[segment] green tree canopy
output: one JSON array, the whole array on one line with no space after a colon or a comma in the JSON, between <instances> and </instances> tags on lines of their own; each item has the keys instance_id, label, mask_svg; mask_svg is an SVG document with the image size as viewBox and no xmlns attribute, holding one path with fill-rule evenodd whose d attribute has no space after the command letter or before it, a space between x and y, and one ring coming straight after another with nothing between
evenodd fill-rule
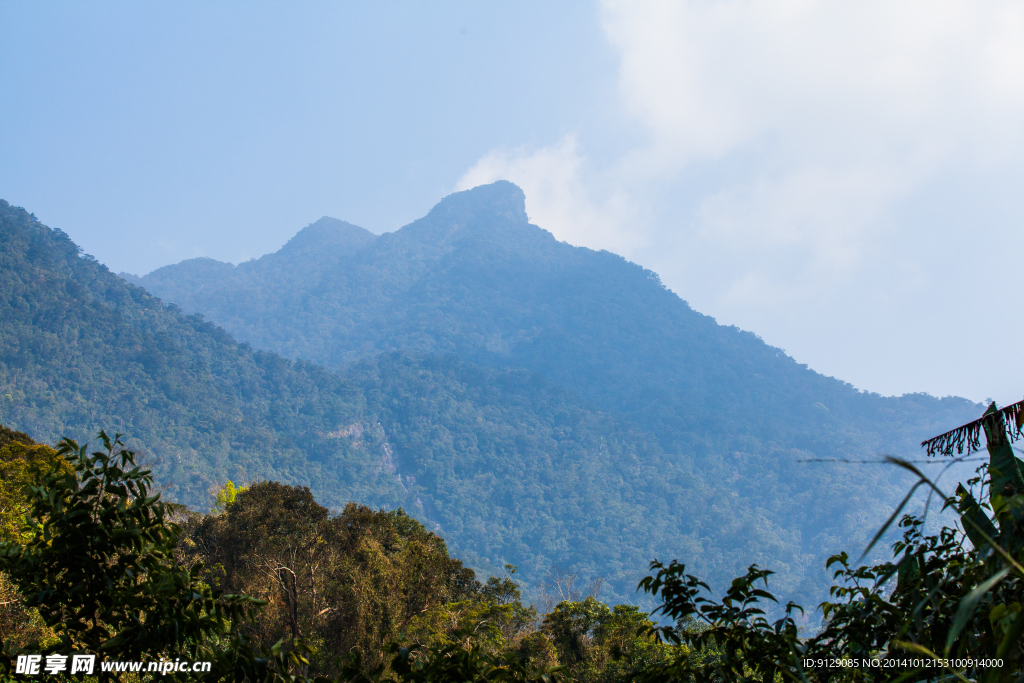
<instances>
[{"instance_id":1,"label":"green tree canopy","mask_svg":"<svg viewBox=\"0 0 1024 683\"><path fill-rule=\"evenodd\" d=\"M27 605L36 609L55 635L52 641L28 643L27 651L44 654L96 653L125 661L181 656L214 662L217 676L254 675L255 658L234 629L237 623L252 616L257 600L210 589L200 578L201 564L188 569L174 565L173 553L181 530L167 519L167 509L151 491L151 474L136 465L134 453L123 448L120 440L100 433L102 449L88 453L88 447L65 439L56 452L71 468L47 471L39 485L30 486L28 518L20 538L0 543L0 568L12 578ZM9 666L17 649L4 645L4 663ZM184 679L186 674L171 674Z\"/></svg>"},{"instance_id":2,"label":"green tree canopy","mask_svg":"<svg viewBox=\"0 0 1024 683\"><path fill-rule=\"evenodd\" d=\"M947 495L912 463L893 457L890 462L914 474L919 480L868 548L893 524L916 489L924 487L946 507L960 512L960 525L927 535L921 518L906 514L898 522L904 534L893 546L893 560L869 566L852 562L846 552L831 557L827 564L840 581L831 588L830 599L819 605L826 623L813 637L800 636L793 616L803 608L789 602L782 618L769 623L763 606L778 599L766 589L772 572L752 564L745 575L734 579L720 601L708 596L708 586L678 562L651 564L654 573L642 580L639 588L663 600L656 611L676 624L656 627L651 632L666 642L687 645L669 662L648 668L640 678L645 681L747 681L751 679L809 681L972 680L987 683L1017 682L1024 673L1024 465L1014 454L1009 441L1021 435L1022 419L1007 423L1006 414L1024 415L1024 402L999 412L993 403L980 420L942 436L951 444L959 438L957 432L984 429L990 461L979 468L980 476L957 488L956 496Z\"/></svg>"}]
</instances>

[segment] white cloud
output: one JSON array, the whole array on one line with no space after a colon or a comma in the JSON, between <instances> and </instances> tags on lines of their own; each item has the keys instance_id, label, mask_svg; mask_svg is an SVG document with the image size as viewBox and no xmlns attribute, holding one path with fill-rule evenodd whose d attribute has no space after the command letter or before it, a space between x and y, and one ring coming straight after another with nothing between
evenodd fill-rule
<instances>
[{"instance_id":1,"label":"white cloud","mask_svg":"<svg viewBox=\"0 0 1024 683\"><path fill-rule=\"evenodd\" d=\"M698 217L702 238L719 238L723 248L742 249L747 245L801 246L809 250L808 276L813 278L823 265L849 272L858 266L887 209L951 164L997 164L1020 155L1024 115L1024 4L937 1L832 3L811 0L719 2L605 2L606 33L621 55L620 85L624 106L651 131L650 145L632 152L641 162L633 165L668 172L699 162L743 169L707 195Z\"/></svg>"},{"instance_id":2,"label":"white cloud","mask_svg":"<svg viewBox=\"0 0 1024 683\"><path fill-rule=\"evenodd\" d=\"M587 136L569 137L546 149L495 150L460 179L460 188L504 177L523 186L533 220L569 242L614 250L660 272L664 281L702 310L757 332L820 369L878 391L954 391L980 397L999 371L979 369L961 342L921 336L922 325L954 308L975 310L981 316L1001 314L973 295L982 280L997 288L1013 286L1011 272L993 268L985 240L1004 240L998 259L1023 242L1024 202L986 190L993 180L1024 176L1024 2L964 0L863 0L844 4L819 0L605 0L600 8L607 37L619 55L618 98L622 109L647 135L616 159L598 162L587 157ZM636 140L635 132L612 126L589 134L619 140ZM956 376L945 383L924 380L940 372Z\"/></svg>"},{"instance_id":3,"label":"white cloud","mask_svg":"<svg viewBox=\"0 0 1024 683\"><path fill-rule=\"evenodd\" d=\"M647 245L644 238L628 228L631 218L635 220L627 194L623 187L613 187L609 193L596 201L597 186L607 185L607 179L584 178L585 158L580 154L575 135L567 135L555 145L532 150L524 147L494 150L482 158L457 181L455 190L462 190L503 179L516 183L525 191L529 220L550 231L560 240L597 249L625 252Z\"/></svg>"},{"instance_id":4,"label":"white cloud","mask_svg":"<svg viewBox=\"0 0 1024 683\"><path fill-rule=\"evenodd\" d=\"M852 158L922 155L926 158L964 143L1001 149L1008 133L1020 141L1020 126L1015 120L1024 105L1024 10L1021 3L919 0L911 2L878 0L844 4L812 0L738 0L687 2L608 2L604 4L604 23L608 36L621 55L621 88L626 107L651 128L658 150L676 164L699 158L718 158L756 141L783 145L788 154Z\"/></svg>"}]
</instances>

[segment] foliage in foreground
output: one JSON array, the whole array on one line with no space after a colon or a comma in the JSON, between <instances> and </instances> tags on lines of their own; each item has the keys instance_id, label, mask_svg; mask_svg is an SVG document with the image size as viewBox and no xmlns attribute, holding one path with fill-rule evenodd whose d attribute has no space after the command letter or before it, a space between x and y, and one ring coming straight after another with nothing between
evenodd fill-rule
<instances>
[{"instance_id":1,"label":"foliage in foreground","mask_svg":"<svg viewBox=\"0 0 1024 683\"><path fill-rule=\"evenodd\" d=\"M134 660L183 657L196 661L211 661L215 672L221 678L243 678L257 675L255 656L233 627L253 615L258 600L212 590L200 579L200 565L187 568L174 565L173 554L180 529L168 520L168 511L157 495L150 495L152 480L148 472L135 466L134 455L101 431L103 449L89 453L86 447L66 439L55 452L70 467L53 469L42 476L40 483L27 486L28 508L21 537L0 543L0 567L18 588L26 607L36 610L53 637L28 642L23 649L4 642L1 664L12 671L13 657L21 651L44 655L89 652L120 660ZM169 674L174 678L187 679L187 674Z\"/></svg>"},{"instance_id":2,"label":"foliage in foreground","mask_svg":"<svg viewBox=\"0 0 1024 683\"><path fill-rule=\"evenodd\" d=\"M23 609L33 613L46 629L41 638L22 627L1 642L0 678L10 677L17 654L60 655L92 652L108 660L148 661L177 658L214 662L206 680L553 681L561 675L548 637L536 631L536 611L523 606L512 565L507 578L476 582L473 572L449 557L443 540L400 511L385 512L354 505L334 517L315 502L307 489L263 481L224 497L224 512L200 516L151 495L152 479L119 440L100 433L103 449L93 452L67 439L53 455L55 466L11 492L17 510L24 511L22 528L0 544L0 568L11 580ZM103 678L139 680L140 673L102 673ZM189 674L171 672L170 677L184 680Z\"/></svg>"},{"instance_id":3,"label":"foliage in foreground","mask_svg":"<svg viewBox=\"0 0 1024 683\"><path fill-rule=\"evenodd\" d=\"M962 529L943 528L937 535L924 535L921 519L907 515L901 518L902 539L894 544L894 561L859 567L844 552L828 560L840 584L832 587L831 598L820 606L826 621L823 629L811 638L800 638L792 615L803 608L789 602L781 619L769 623L761 606L777 599L766 590L771 572L752 565L745 575L734 580L720 601L705 597L709 586L685 571L685 564L652 562L654 573L639 584L642 590L662 597L659 613L677 623L701 624L700 628L657 627L653 632L661 639L710 655L696 658L680 652L673 661L651 667L638 678L643 681L737 681L758 680L827 681L970 680L991 683L1018 680L1024 671L1024 464L1012 454L1007 426L993 404L983 419L991 459L971 485L983 484L987 495L982 504L961 484L955 497L945 495L911 463L893 458L891 462L913 472L926 487L961 514ZM902 504L874 540L898 517Z\"/></svg>"},{"instance_id":4,"label":"foliage in foreground","mask_svg":"<svg viewBox=\"0 0 1024 683\"><path fill-rule=\"evenodd\" d=\"M67 465L50 446L38 444L26 434L0 426L0 540L18 536L23 528L29 502L24 494L30 484L39 484L44 473L53 470L67 470ZM38 639L53 635L40 619L37 611L26 606L20 598L17 588L7 574L0 570L0 643L15 638L22 641Z\"/></svg>"},{"instance_id":5,"label":"foliage in foreground","mask_svg":"<svg viewBox=\"0 0 1024 683\"><path fill-rule=\"evenodd\" d=\"M445 541L400 510L386 511L350 504L336 516L315 502L308 489L261 481L240 492L221 514L194 516L185 523L184 563L200 560L212 569L206 579L224 590L257 596L267 603L255 621L240 628L253 643L266 648L284 635L289 647L304 648L303 675L356 681L371 680L548 680L557 675L574 680L624 681L655 655L665 659L667 648L637 634L640 628L652 625L638 609L627 605L610 608L592 597L569 593L540 621L536 609L524 606L514 566L506 564L506 577L477 581L473 571L449 556Z\"/></svg>"},{"instance_id":6,"label":"foliage in foreground","mask_svg":"<svg viewBox=\"0 0 1024 683\"><path fill-rule=\"evenodd\" d=\"M54 467L28 488L24 527L0 547L0 565L50 631L50 638L27 644L38 653L88 651L122 659L183 656L214 661L214 680L393 682L464 681L617 681L664 682L968 680L998 683L1019 679L1024 668L1024 464L1014 456L1004 415L992 406L983 418L990 458L977 477L948 498L910 463L892 458L961 515L962 528L925 535L921 518L904 515L893 561L861 567L844 552L828 560L839 582L821 608L825 621L820 633L802 638L793 616L801 607L789 602L781 619L770 623L762 607L777 600L767 589L771 572L752 565L744 576L735 578L720 601L707 597L708 586L678 562L654 563L639 588L662 599L656 612L671 625L656 625L634 607L605 605L593 597L569 596L541 618L524 605L510 565L507 578L476 582L473 572L448 555L443 540L400 511L384 512L353 505L332 516L304 489L266 481L223 493L222 511L209 515L178 512L182 527L150 491L149 474L135 466L132 454L101 433L104 450L90 453L67 440L53 456ZM9 666L17 648L7 641L1 666ZM899 517L901 505L874 539Z\"/></svg>"}]
</instances>

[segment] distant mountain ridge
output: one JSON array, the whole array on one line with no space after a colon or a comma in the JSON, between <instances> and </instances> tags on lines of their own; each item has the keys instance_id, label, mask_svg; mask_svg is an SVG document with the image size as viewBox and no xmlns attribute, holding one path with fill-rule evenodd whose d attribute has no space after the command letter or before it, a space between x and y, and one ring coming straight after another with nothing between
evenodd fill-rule
<instances>
[{"instance_id":1,"label":"distant mountain ridge","mask_svg":"<svg viewBox=\"0 0 1024 683\"><path fill-rule=\"evenodd\" d=\"M181 311L117 277L78 248L65 233L46 227L25 211L0 201L0 423L52 443L65 436L88 441L100 427L125 433L153 467L169 498L200 508L210 504L209 490L230 478L240 482L266 478L310 486L318 499L337 510L350 500L391 508L402 506L444 536L460 556L488 572L513 561L532 587L553 565L608 579L607 597L631 600L637 576L660 546L699 546L700 527L683 528L680 512L665 504L674 495L658 493L668 487L696 505L703 489L682 463L669 463L653 437L597 411L530 372L487 369L447 357L384 353L349 368L345 377L305 362L295 362L235 342L223 329ZM709 571L722 560L708 558Z\"/></svg>"},{"instance_id":2,"label":"distant mountain ridge","mask_svg":"<svg viewBox=\"0 0 1024 683\"><path fill-rule=\"evenodd\" d=\"M874 433L869 449L914 452L920 439L978 410L964 399L935 399L922 395L888 398L858 391L850 385L807 369L749 332L718 325L712 318L698 313L661 284L657 275L608 252L597 252L557 242L550 233L527 223L524 194L513 184L503 181L448 196L425 217L396 232L377 237L345 223L345 244L321 226L334 219L322 219L301 232L279 252L232 267L204 258L158 269L139 280L148 290L190 312L199 312L255 346L338 368L374 353L406 349L429 353L455 353L464 359L500 367L521 367L539 372L594 403L651 429L669 450L689 447L693 434L743 434L785 441L795 428L805 442L824 430L833 439L855 424L865 437ZM298 257L291 244L319 244Z\"/></svg>"},{"instance_id":3,"label":"distant mountain ridge","mask_svg":"<svg viewBox=\"0 0 1024 683\"><path fill-rule=\"evenodd\" d=\"M139 279L155 295L208 317L254 346L344 370L359 359L394 351L447 355L494 368L520 368L536 373L608 414L654 436L670 462L695 475L690 485L703 487L699 504L680 490L668 495L700 508L691 511L706 557L740 557L726 548L746 547L746 556L776 568L787 565L780 578L794 588L807 562L859 542L850 531L883 520L888 506L906 491L906 479L890 469L804 461L839 459L863 460L883 452L917 455L920 440L978 416L982 407L960 398L936 398L922 394L888 397L859 391L847 383L815 373L751 333L721 325L694 310L661 283L657 275L618 256L564 244L527 220L523 191L504 181L447 196L423 218L395 231L336 246L337 238L305 228L293 239L321 245L286 261L287 249L232 267L197 259L157 270ZM423 459L398 449L403 466L414 478L425 466ZM714 525L734 530L716 538Z\"/></svg>"},{"instance_id":4,"label":"distant mountain ridge","mask_svg":"<svg viewBox=\"0 0 1024 683\"><path fill-rule=\"evenodd\" d=\"M821 556L862 543L863 530L881 521L907 484L885 468L799 462L915 448L915 441L977 416L978 408L961 399L876 397L812 372L749 333L719 326L660 285L657 276L612 254L567 246L526 220L521 191L505 182L450 196L419 222L378 237L332 218L315 223L274 254L236 266L195 259L138 279L189 313L204 308L215 325L162 303L84 256L65 234L42 225L26 212L0 202L0 422L48 442L65 434L82 438L103 425L127 432L156 459L159 479L179 501L203 506L208 488L228 478L260 477L310 485L319 499L336 508L348 500L404 508L441 532L457 554L482 568L513 561L531 586L553 565L609 579L607 597L628 600L648 560L677 557L718 583L753 561L776 570L781 590L812 605L823 582ZM273 350L295 358L320 359L338 371L280 357ZM225 329L260 349L237 343Z\"/></svg>"}]
</instances>

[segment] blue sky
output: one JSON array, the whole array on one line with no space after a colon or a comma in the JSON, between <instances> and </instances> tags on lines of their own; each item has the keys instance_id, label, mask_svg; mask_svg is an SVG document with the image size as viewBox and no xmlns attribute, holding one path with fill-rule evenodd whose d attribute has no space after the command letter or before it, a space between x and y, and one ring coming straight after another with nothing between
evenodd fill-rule
<instances>
[{"instance_id":1,"label":"blue sky","mask_svg":"<svg viewBox=\"0 0 1024 683\"><path fill-rule=\"evenodd\" d=\"M659 2L45 3L0 1L0 196L64 231L113 270L140 273L200 254L235 263L276 249L301 227L327 214L379 232L398 229L454 190L505 177L525 188L531 220L571 243L614 251L661 273L663 281L698 310L752 331L819 371L887 395L915 391L1012 401L1024 396L1024 368L1016 361L1024 330L1015 307L1024 237L1024 8L1012 2L738 0Z\"/></svg>"}]
</instances>

